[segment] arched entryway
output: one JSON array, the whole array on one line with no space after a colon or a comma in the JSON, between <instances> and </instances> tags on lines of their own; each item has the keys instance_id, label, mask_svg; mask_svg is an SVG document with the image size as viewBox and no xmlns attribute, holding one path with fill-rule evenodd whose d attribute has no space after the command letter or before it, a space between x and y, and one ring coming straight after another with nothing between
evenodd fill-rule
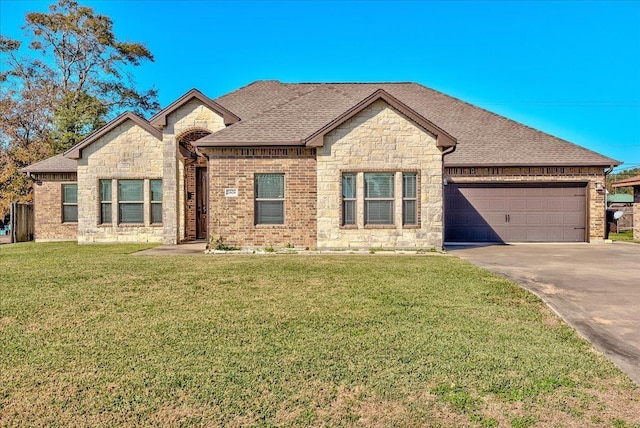
<instances>
[{"instance_id":1,"label":"arched entryway","mask_svg":"<svg viewBox=\"0 0 640 428\"><path fill-rule=\"evenodd\" d=\"M184 167L183 179L184 185L184 241L189 241L203 239L207 239L207 193L208 185L207 163L206 158L199 156L191 143L212 133L204 129L194 129L182 134L177 140Z\"/></svg>"}]
</instances>

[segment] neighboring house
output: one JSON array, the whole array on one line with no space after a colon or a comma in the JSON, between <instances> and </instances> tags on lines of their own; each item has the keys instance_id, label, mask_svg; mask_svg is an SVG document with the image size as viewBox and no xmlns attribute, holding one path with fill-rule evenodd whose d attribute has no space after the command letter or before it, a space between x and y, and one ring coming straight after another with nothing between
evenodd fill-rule
<instances>
[{"instance_id":1,"label":"neighboring house","mask_svg":"<svg viewBox=\"0 0 640 428\"><path fill-rule=\"evenodd\" d=\"M607 199L606 197L608 207L619 207L632 206L633 202L633 195L624 193L617 194L607 194Z\"/></svg>"},{"instance_id":2,"label":"neighboring house","mask_svg":"<svg viewBox=\"0 0 640 428\"><path fill-rule=\"evenodd\" d=\"M34 179L35 240L76 239L80 242L160 242L172 244L199 239L219 240L230 245L249 247L292 245L313 248L440 248L446 242L602 241L605 231L605 174L619 162L415 83L328 83L286 84L276 81L258 81L214 100L193 89L148 120L127 112L64 153L23 169Z\"/></svg>"},{"instance_id":3,"label":"neighboring house","mask_svg":"<svg viewBox=\"0 0 640 428\"><path fill-rule=\"evenodd\" d=\"M633 187L633 239L636 241L640 241L640 175L616 182L611 185L615 188L626 187Z\"/></svg>"}]
</instances>

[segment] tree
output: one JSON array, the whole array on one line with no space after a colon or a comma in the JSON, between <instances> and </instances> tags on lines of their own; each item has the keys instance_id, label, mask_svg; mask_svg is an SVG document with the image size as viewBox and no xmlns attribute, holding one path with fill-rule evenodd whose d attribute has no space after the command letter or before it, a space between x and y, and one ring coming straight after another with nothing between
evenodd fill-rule
<instances>
[{"instance_id":1,"label":"tree","mask_svg":"<svg viewBox=\"0 0 640 428\"><path fill-rule=\"evenodd\" d=\"M606 181L606 186L607 190L611 193L622 193L633 194L633 191L632 187L625 187L613 188L613 183L626 179L640 175L640 168L629 168L624 170L614 173L608 175Z\"/></svg>"},{"instance_id":2,"label":"tree","mask_svg":"<svg viewBox=\"0 0 640 428\"><path fill-rule=\"evenodd\" d=\"M144 44L118 41L113 31L113 23L109 17L96 14L92 8L79 5L75 0L60 0L50 6L48 13L27 13L25 27L29 43L25 47L21 42L0 36L0 51L5 72L0 73L0 203L1 214L12 200L29 200L28 182L18 169L43 158L66 150L124 110L132 110L141 115L153 113L159 108L156 91L152 89L142 92L137 90L130 69L154 58Z\"/></svg>"}]
</instances>

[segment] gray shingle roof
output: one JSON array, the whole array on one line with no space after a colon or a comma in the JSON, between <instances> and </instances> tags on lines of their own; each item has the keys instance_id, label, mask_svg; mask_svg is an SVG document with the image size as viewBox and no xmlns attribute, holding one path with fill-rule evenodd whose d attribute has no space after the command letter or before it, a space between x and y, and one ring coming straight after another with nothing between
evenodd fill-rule
<instances>
[{"instance_id":1,"label":"gray shingle roof","mask_svg":"<svg viewBox=\"0 0 640 428\"><path fill-rule=\"evenodd\" d=\"M77 161L73 159L69 159L63 156L63 154L59 154L43 160L30 165L20 170L26 173L68 173L77 171Z\"/></svg>"},{"instance_id":2,"label":"gray shingle roof","mask_svg":"<svg viewBox=\"0 0 640 428\"><path fill-rule=\"evenodd\" d=\"M457 99L415 83L316 83L286 84L275 81L258 81L214 100L241 117L240 122L206 137L200 141L218 145L271 144L301 141L377 90L382 89L457 139L457 150L445 158L446 166L514 166L525 165L540 166L551 165L576 166L580 165L603 166L616 165L620 162Z\"/></svg>"},{"instance_id":3,"label":"gray shingle roof","mask_svg":"<svg viewBox=\"0 0 640 428\"><path fill-rule=\"evenodd\" d=\"M445 158L446 166L600 166L620 165L620 162L457 99L415 83L311 83L287 84L272 80L255 82L214 100L219 105L240 117L240 121L199 141L231 146L254 144L304 144L304 140L376 91L381 89L457 140L457 149ZM78 168L75 160L57 155L21 169L25 172L75 172ZM142 118L135 119L150 128L150 124ZM93 135L77 146L89 143Z\"/></svg>"}]
</instances>

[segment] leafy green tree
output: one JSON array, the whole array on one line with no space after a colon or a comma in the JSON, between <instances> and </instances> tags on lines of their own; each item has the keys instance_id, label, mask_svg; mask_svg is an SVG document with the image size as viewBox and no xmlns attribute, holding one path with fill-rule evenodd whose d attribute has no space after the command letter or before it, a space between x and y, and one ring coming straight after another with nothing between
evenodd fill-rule
<instances>
[{"instance_id":1,"label":"leafy green tree","mask_svg":"<svg viewBox=\"0 0 640 428\"><path fill-rule=\"evenodd\" d=\"M50 6L47 13L34 12L26 14L26 30L29 43L25 47L21 42L0 36L0 50L2 65L0 76L0 196L0 213L5 211L10 202L29 199L29 183L19 172L20 168L46 157L66 150L124 110L131 110L141 115L151 114L158 110L157 93L154 89L137 91L131 74L132 68L154 59L151 53L143 44L119 41L113 31L113 22L109 17L95 13L92 8L82 6L74 0L60 0Z\"/></svg>"}]
</instances>

